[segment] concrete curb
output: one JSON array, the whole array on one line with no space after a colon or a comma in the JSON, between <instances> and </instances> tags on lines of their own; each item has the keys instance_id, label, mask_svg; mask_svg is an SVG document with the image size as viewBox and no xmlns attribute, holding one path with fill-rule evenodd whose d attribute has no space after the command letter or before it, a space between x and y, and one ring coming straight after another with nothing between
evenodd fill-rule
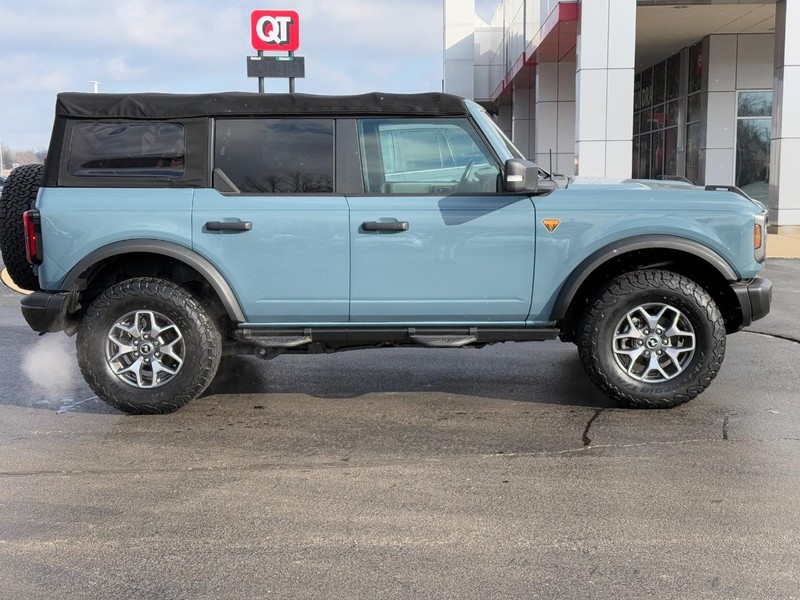
<instances>
[{"instance_id":1,"label":"concrete curb","mask_svg":"<svg viewBox=\"0 0 800 600\"><path fill-rule=\"evenodd\" d=\"M796 259L800 258L800 237L786 235L770 234L767 237L767 258L783 258Z\"/></svg>"}]
</instances>

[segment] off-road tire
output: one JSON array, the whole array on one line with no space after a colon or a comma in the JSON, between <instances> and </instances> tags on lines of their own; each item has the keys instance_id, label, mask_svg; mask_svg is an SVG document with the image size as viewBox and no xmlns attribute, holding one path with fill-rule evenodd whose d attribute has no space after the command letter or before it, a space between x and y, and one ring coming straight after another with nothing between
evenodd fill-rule
<instances>
[{"instance_id":1,"label":"off-road tire","mask_svg":"<svg viewBox=\"0 0 800 600\"><path fill-rule=\"evenodd\" d=\"M12 171L4 184L0 198L0 251L9 276L18 287L25 290L35 290L39 288L38 278L33 273L32 266L28 263L26 255L23 220L22 216L24 212L33 208L42 179L43 164L31 164L18 167Z\"/></svg>"},{"instance_id":2,"label":"off-road tire","mask_svg":"<svg viewBox=\"0 0 800 600\"><path fill-rule=\"evenodd\" d=\"M212 381L218 368L222 351L221 336L213 320L201 303L185 289L168 281L152 278L137 278L124 281L106 290L92 302L84 315L77 336L77 359L84 378L93 391L108 404L129 414L163 414L172 412L199 396ZM135 311L151 311L170 320L182 336L184 355L182 365L172 379L156 387L138 387L122 380L114 371L106 353L109 335L123 318Z\"/></svg>"},{"instance_id":3,"label":"off-road tire","mask_svg":"<svg viewBox=\"0 0 800 600\"><path fill-rule=\"evenodd\" d=\"M635 408L671 408L689 401L705 390L718 373L724 358L726 343L724 321L718 308L708 293L691 279L673 272L661 270L643 270L620 275L598 291L588 305L578 330L578 348L581 361L589 377L604 393L624 406ZM641 307L654 305L667 306L688 321L693 329L695 349L691 357L674 378L655 382L641 381L628 374L616 357L614 336L619 333L618 328L631 312Z\"/></svg>"}]
</instances>

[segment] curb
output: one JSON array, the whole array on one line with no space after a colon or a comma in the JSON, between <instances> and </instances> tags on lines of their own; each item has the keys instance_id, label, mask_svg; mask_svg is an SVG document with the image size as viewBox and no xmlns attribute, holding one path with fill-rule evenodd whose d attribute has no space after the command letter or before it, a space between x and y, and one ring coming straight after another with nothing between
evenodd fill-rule
<instances>
[{"instance_id":1,"label":"curb","mask_svg":"<svg viewBox=\"0 0 800 600\"><path fill-rule=\"evenodd\" d=\"M789 236L772 234L768 234L767 239L767 259L776 258L796 259L800 257L800 238Z\"/></svg>"}]
</instances>

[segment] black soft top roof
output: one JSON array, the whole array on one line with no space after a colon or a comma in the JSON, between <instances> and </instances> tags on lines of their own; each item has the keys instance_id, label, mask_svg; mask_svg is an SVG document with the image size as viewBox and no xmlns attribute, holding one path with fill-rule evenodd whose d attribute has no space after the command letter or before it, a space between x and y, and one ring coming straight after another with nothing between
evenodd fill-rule
<instances>
[{"instance_id":1,"label":"black soft top roof","mask_svg":"<svg viewBox=\"0 0 800 600\"><path fill-rule=\"evenodd\" d=\"M467 115L467 109L463 98L441 93L402 94L374 93L346 96L329 96L302 94L263 94L240 92L226 92L206 94L179 94L145 93L119 94L61 93L57 95L56 116L82 118L153 119L166 119L211 116L284 115L323 115L327 116L346 115Z\"/></svg>"}]
</instances>

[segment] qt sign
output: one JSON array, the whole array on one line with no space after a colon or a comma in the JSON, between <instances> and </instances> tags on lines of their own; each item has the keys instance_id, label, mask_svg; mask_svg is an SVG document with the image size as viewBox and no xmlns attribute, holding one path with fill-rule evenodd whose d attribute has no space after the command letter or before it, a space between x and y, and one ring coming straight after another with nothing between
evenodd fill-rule
<instances>
[{"instance_id":1,"label":"qt sign","mask_svg":"<svg viewBox=\"0 0 800 600\"><path fill-rule=\"evenodd\" d=\"M299 17L296 11L257 10L251 13L251 36L253 48L257 50L272 51L296 51L299 46Z\"/></svg>"}]
</instances>

